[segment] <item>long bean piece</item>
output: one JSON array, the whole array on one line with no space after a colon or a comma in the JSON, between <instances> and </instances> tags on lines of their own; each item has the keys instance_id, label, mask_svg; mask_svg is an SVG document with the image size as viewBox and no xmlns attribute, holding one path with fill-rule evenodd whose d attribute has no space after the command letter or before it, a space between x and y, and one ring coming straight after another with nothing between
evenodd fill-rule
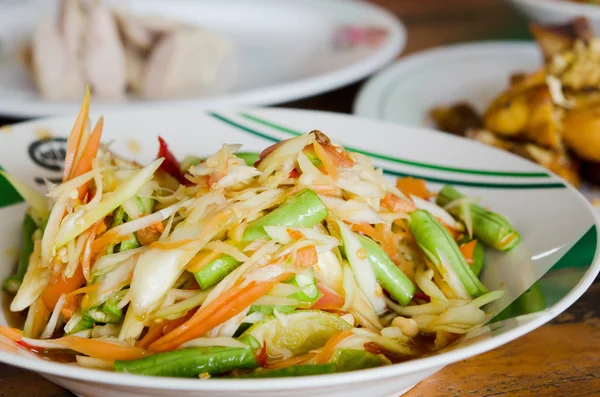
<instances>
[{"instance_id":1,"label":"long bean piece","mask_svg":"<svg viewBox=\"0 0 600 397\"><path fill-rule=\"evenodd\" d=\"M151 356L136 360L124 361L115 361L114 368L116 372L125 372L142 375L155 376L188 377L196 377L203 373L215 375L227 372L236 369L253 369L259 366L254 351L250 348L212 347L194 347L190 348L155 354Z\"/></svg>"},{"instance_id":2,"label":"long bean piece","mask_svg":"<svg viewBox=\"0 0 600 397\"><path fill-rule=\"evenodd\" d=\"M375 274L375 276L380 285L399 303L404 306L408 305L411 301L416 289L415 285L404 274L391 260L379 245L368 237L360 236L359 238L362 246L365 250L369 261Z\"/></svg>"},{"instance_id":3,"label":"long bean piece","mask_svg":"<svg viewBox=\"0 0 600 397\"><path fill-rule=\"evenodd\" d=\"M270 239L264 228L264 226L310 227L320 222L327 217L328 213L327 209L316 193L309 189L305 189L290 197L279 207L275 209L268 214L250 223L246 228L242 240L247 242L259 239Z\"/></svg>"},{"instance_id":4,"label":"long bean piece","mask_svg":"<svg viewBox=\"0 0 600 397\"><path fill-rule=\"evenodd\" d=\"M458 297L464 297L463 290L457 283L461 283L468 294L472 297L478 297L488 292L487 288L485 287L469 267L457 244L446 229L428 212L422 210L418 210L410 213L410 229L412 234L416 241L428 258L452 289Z\"/></svg>"},{"instance_id":5,"label":"long bean piece","mask_svg":"<svg viewBox=\"0 0 600 397\"><path fill-rule=\"evenodd\" d=\"M515 247L520 242L520 235L511 225L506 218L491 211L487 210L476 204L468 204L468 209L470 213L473 227L473 232L474 236L484 243L500 251L507 251ZM445 206L453 201L465 197L451 186L445 186L439 193L437 197L437 204L441 206ZM447 209L451 214L465 222L464 216L459 206Z\"/></svg>"}]
</instances>

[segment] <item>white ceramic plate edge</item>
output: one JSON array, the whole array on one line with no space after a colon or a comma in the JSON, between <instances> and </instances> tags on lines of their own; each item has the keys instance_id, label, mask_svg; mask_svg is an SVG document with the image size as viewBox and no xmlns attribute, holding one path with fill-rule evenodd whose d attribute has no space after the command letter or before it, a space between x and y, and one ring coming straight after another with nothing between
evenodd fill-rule
<instances>
[{"instance_id":1,"label":"white ceramic plate edge","mask_svg":"<svg viewBox=\"0 0 600 397\"><path fill-rule=\"evenodd\" d=\"M125 108L130 109L157 107L168 105L180 106L189 105L199 108L211 108L223 106L256 105L269 105L283 103L323 93L355 82L365 77L389 63L403 50L406 43L406 29L400 20L383 8L375 4L359 0L326 0L333 3L353 2L363 7L368 7L371 13L385 25L389 33L384 45L370 56L358 62L333 71L292 82L278 84L236 93L226 94L213 97L197 98L167 101L150 101L92 105L93 110L101 113L105 113ZM20 101L14 101L0 98L0 111L3 115L19 117L37 117L76 114L80 106L76 103L52 102L38 99L36 104L28 100Z\"/></svg>"},{"instance_id":2,"label":"white ceramic plate edge","mask_svg":"<svg viewBox=\"0 0 600 397\"><path fill-rule=\"evenodd\" d=\"M573 289L549 309L538 313L531 317L528 322L510 331L486 340L450 352L410 361L410 365L398 365L342 374L318 376L310 378L310 387L315 387L343 383L350 384L360 382L364 379L374 380L409 374L443 366L495 348L529 332L547 322L565 310L579 298L591 284L600 270L600 251L596 250L593 261L586 273ZM238 388L242 390L288 390L297 388L297 384L285 379L251 380L223 380L204 382L186 379L152 378L106 372L102 372L102 377L98 379L99 371L72 366L66 374L64 365L38 360L33 360L0 352L0 361L46 374L101 383L112 383L125 386L146 387L151 386L176 390L230 390ZM566 187L579 198L593 218L593 223L597 229L600 225L600 220L591 206L579 192L570 186ZM44 121L34 121L19 125L19 129L43 125ZM600 237L597 237L596 245L600 244ZM326 112L313 112L326 115ZM312 112L303 111L307 114Z\"/></svg>"}]
</instances>

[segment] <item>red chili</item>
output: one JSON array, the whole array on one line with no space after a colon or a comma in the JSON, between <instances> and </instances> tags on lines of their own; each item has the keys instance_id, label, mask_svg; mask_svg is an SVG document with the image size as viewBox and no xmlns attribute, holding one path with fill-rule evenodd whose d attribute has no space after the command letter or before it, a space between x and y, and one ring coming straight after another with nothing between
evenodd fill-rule
<instances>
[{"instance_id":1,"label":"red chili","mask_svg":"<svg viewBox=\"0 0 600 397\"><path fill-rule=\"evenodd\" d=\"M159 169L175 178L178 182L187 186L191 185L191 182L186 178L181 170L179 163L175 157L169 149L167 144L164 139L159 136L158 138L159 142L159 150L157 158L165 158Z\"/></svg>"},{"instance_id":2,"label":"red chili","mask_svg":"<svg viewBox=\"0 0 600 397\"><path fill-rule=\"evenodd\" d=\"M260 366L264 368L268 367L267 366L267 355L266 342L263 342L263 346L262 347L259 351L257 355L257 361Z\"/></svg>"}]
</instances>

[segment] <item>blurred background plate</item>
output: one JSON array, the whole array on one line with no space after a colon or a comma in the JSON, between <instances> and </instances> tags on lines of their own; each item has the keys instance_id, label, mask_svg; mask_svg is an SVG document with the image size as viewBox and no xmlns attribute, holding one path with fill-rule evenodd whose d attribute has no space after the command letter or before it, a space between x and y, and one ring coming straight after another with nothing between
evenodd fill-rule
<instances>
[{"instance_id":1,"label":"blurred background plate","mask_svg":"<svg viewBox=\"0 0 600 397\"><path fill-rule=\"evenodd\" d=\"M517 9L533 21L544 23L564 23L574 18L583 16L589 19L595 31L596 35L600 35L600 4L592 4L592 2L568 0L509 0Z\"/></svg>"},{"instance_id":2,"label":"blurred background plate","mask_svg":"<svg viewBox=\"0 0 600 397\"><path fill-rule=\"evenodd\" d=\"M413 126L424 126L436 128L429 112L436 106L448 106L461 102L465 102L473 107L481 115L495 97L508 87L510 76L515 73L522 72L528 73L534 71L542 66L542 56L536 44L529 42L481 42L477 43L453 45L429 50L403 58L391 66L371 78L362 88L354 103L354 113L358 115ZM600 197L600 193L597 188L585 183L579 188L586 197L597 202Z\"/></svg>"},{"instance_id":3,"label":"blurred background plate","mask_svg":"<svg viewBox=\"0 0 600 397\"><path fill-rule=\"evenodd\" d=\"M477 111L482 112L497 95L508 86L510 75L516 72L531 72L540 67L542 63L541 53L535 44L519 42L484 42L480 43L454 45L424 51L401 59L369 80L362 88L354 103L354 114L414 126L435 126L428 115L433 106L451 105L457 102L466 102L473 106Z\"/></svg>"},{"instance_id":4,"label":"blurred background plate","mask_svg":"<svg viewBox=\"0 0 600 397\"><path fill-rule=\"evenodd\" d=\"M295 1L257 0L252 1L236 0L221 1L215 0L191 1L131 0L117 4L135 14L158 15L172 17L198 25L233 41L235 66L229 77L234 84L227 92L210 96L173 100L168 103L190 104L196 107L209 107L238 104L275 104L325 92L361 79L394 59L404 46L406 38L404 27L396 17L375 5L353 0L303 0ZM47 101L39 96L25 69L17 60L16 51L32 34L35 25L41 15L55 12L55 1L39 1L6 2L0 14L0 114L5 116L32 117L59 114L74 114L79 107L79 103ZM94 111L103 112L119 109L164 105L166 101L146 101L132 98L121 102L94 102ZM376 32L377 40L348 40L349 32Z\"/></svg>"}]
</instances>

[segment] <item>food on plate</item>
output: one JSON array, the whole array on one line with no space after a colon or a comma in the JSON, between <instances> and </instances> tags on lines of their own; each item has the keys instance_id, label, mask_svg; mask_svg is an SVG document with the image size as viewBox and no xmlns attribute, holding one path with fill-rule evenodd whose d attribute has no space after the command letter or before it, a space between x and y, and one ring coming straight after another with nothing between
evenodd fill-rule
<instances>
[{"instance_id":1,"label":"food on plate","mask_svg":"<svg viewBox=\"0 0 600 397\"><path fill-rule=\"evenodd\" d=\"M505 252L519 244L520 236L507 219L448 185L437 194L431 193L422 179L400 178L392 185L364 154L347 151L318 130L273 144L260 153L239 153L240 145L225 144L209 157L189 157L180 163L161 138L157 159L144 166L116 155L101 143L103 118L91 129L88 93L68 139L62 184L49 184L44 196L0 170L29 204L20 233L21 252L15 273L4 282L4 290L14 295L9 308L26 316L22 329L0 326L0 338L9 338L23 348L84 366L142 375L209 378L217 376L251 378L317 375L383 366L442 349L485 324L494 313L481 308L501 297L504 291L488 291L478 277L484 265L484 248Z\"/></svg>"},{"instance_id":2,"label":"food on plate","mask_svg":"<svg viewBox=\"0 0 600 397\"><path fill-rule=\"evenodd\" d=\"M46 16L38 22L31 42L26 45L22 52L22 59L42 96L51 100L76 100L89 84L95 98L110 100L121 100L127 93L147 99L163 99L205 94L227 89L218 79L231 68L232 45L227 39L189 23L160 16L149 16L133 14L120 8L113 8L101 1L61 0L56 19Z\"/></svg>"},{"instance_id":3,"label":"food on plate","mask_svg":"<svg viewBox=\"0 0 600 397\"><path fill-rule=\"evenodd\" d=\"M589 170L597 170L596 164L600 163L600 38L594 36L592 29L585 18L578 18L565 25L544 26L532 24L531 30L545 58L544 67L529 74L515 74L511 79L509 87L497 96L481 116L468 104L462 103L434 108L431 114L439 129L464 136L519 154L548 168L576 186L580 183L581 177L596 183L600 178Z\"/></svg>"}]
</instances>

